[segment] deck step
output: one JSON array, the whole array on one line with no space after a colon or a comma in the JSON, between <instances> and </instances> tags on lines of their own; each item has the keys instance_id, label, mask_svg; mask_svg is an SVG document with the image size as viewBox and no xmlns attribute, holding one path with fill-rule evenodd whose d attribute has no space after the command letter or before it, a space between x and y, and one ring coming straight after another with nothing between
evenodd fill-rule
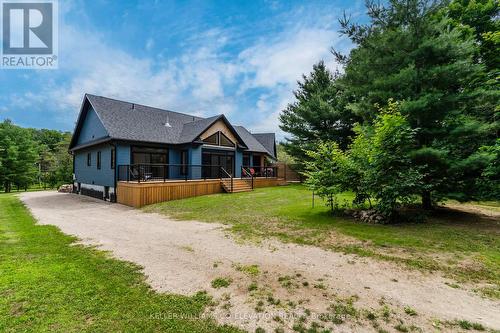
<instances>
[{"instance_id":1,"label":"deck step","mask_svg":"<svg viewBox=\"0 0 500 333\"><path fill-rule=\"evenodd\" d=\"M233 185L232 192L229 183L229 181L221 181L221 184L224 190L228 193L234 193L247 192L252 191L252 187L251 186L247 181L238 179L233 179Z\"/></svg>"}]
</instances>

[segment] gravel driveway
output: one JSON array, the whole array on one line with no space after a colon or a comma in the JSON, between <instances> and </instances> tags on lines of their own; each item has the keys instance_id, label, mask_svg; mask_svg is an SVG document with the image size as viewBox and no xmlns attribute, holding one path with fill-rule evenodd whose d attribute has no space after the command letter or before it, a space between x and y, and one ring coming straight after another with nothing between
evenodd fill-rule
<instances>
[{"instance_id":1,"label":"gravel driveway","mask_svg":"<svg viewBox=\"0 0 500 333\"><path fill-rule=\"evenodd\" d=\"M480 323L491 328L500 329L500 302L483 299L469 291L450 287L444 282L452 282L437 275L410 271L389 263L332 252L309 246L292 245L271 241L264 244L242 244L232 239L222 224L204 223L193 221L174 221L159 215L146 213L117 204L111 204L82 196L49 192L22 193L21 198L41 224L55 225L65 233L78 236L84 244L98 245L104 250L112 251L113 256L142 265L148 282L158 291L185 294L191 294L204 289L214 296L215 302L208 310L218 321L233 324L252 331L259 326L270 330L279 327L289 330L296 321L291 315L305 314L313 318L315 314L324 313L332 303L351 302L361 313L382 311L382 307L391 309L393 319L381 322L381 326L391 330L401 320L407 325L415 325L426 331L435 329L432 324L433 319L446 320L464 319ZM331 327L343 331L373 331L372 323L362 316L349 319L349 314L345 314L342 323ZM210 282L218 277L225 277L233 280L229 288L213 289ZM413 308L418 315L409 315L403 310L406 305ZM271 318L279 311L286 313L281 321ZM257 286L256 290L248 291L252 282ZM455 330L444 325L443 329Z\"/></svg>"}]
</instances>

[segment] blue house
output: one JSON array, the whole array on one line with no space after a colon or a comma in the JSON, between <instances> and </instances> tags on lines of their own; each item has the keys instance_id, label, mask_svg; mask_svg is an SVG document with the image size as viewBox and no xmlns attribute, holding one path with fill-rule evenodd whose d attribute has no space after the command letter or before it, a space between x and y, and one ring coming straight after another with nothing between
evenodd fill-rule
<instances>
[{"instance_id":1,"label":"blue house","mask_svg":"<svg viewBox=\"0 0 500 333\"><path fill-rule=\"evenodd\" d=\"M85 94L69 149L74 161L74 191L80 193L112 201L116 200L119 182L156 183L178 181L199 181L220 180L222 188L229 192L248 189L249 179L260 178L277 178L277 169L271 165L276 159L276 146L274 133L250 133L245 127L232 125L223 114L204 118L93 95ZM238 183L243 179L246 183Z\"/></svg>"}]
</instances>

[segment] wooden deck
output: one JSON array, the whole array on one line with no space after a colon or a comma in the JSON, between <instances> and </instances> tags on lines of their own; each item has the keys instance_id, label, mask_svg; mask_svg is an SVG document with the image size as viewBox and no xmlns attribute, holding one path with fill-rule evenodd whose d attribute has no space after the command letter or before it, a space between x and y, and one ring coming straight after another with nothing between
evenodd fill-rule
<instances>
[{"instance_id":1,"label":"wooden deck","mask_svg":"<svg viewBox=\"0 0 500 333\"><path fill-rule=\"evenodd\" d=\"M117 202L129 206L138 208L147 205L155 203L186 198L191 197L219 193L224 192L221 182L218 178L213 180L198 180L178 181L156 182L118 182L117 187ZM254 178L254 188L282 185L286 183L285 179L275 178Z\"/></svg>"}]
</instances>

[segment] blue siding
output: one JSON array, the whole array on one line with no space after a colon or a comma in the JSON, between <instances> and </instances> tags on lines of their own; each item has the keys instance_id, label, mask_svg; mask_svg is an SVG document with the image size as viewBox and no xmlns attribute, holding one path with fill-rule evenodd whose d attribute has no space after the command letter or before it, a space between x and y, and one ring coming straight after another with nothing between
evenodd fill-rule
<instances>
[{"instance_id":1,"label":"blue siding","mask_svg":"<svg viewBox=\"0 0 500 333\"><path fill-rule=\"evenodd\" d=\"M130 151L130 145L122 144L117 144L116 147L116 151L117 165L126 165L130 164L131 160Z\"/></svg>"},{"instance_id":2,"label":"blue siding","mask_svg":"<svg viewBox=\"0 0 500 333\"><path fill-rule=\"evenodd\" d=\"M88 149L80 150L75 153L75 172L76 182L87 184L90 184L114 187L114 171L111 167L111 145L102 145L100 146L96 146ZM97 169L97 152L101 151L101 169ZM91 153L91 165L87 167L87 154Z\"/></svg>"},{"instance_id":3,"label":"blue siding","mask_svg":"<svg viewBox=\"0 0 500 333\"><path fill-rule=\"evenodd\" d=\"M181 150L173 149L174 148L169 148L168 153L169 151L168 163L172 165L173 164L180 164L181 162L181 154ZM173 167L169 167L169 178L172 179L180 179L186 177L182 175L180 173L180 167L176 166L171 166Z\"/></svg>"},{"instance_id":4,"label":"blue siding","mask_svg":"<svg viewBox=\"0 0 500 333\"><path fill-rule=\"evenodd\" d=\"M83 144L87 142L96 140L108 136L108 134L102 123L99 119L95 111L90 107L89 108L87 114L83 122L78 138L77 143L78 145Z\"/></svg>"},{"instance_id":5,"label":"blue siding","mask_svg":"<svg viewBox=\"0 0 500 333\"><path fill-rule=\"evenodd\" d=\"M243 155L242 151L238 150L235 153L235 177L241 177L241 169L243 161Z\"/></svg>"},{"instance_id":6,"label":"blue siding","mask_svg":"<svg viewBox=\"0 0 500 333\"><path fill-rule=\"evenodd\" d=\"M122 168L120 168L120 165L129 165L131 161L130 150L130 145L126 144L116 144L116 167L117 179L122 179L122 180L126 179L127 175L126 169ZM120 171L123 174L119 175ZM122 178L119 177L121 176Z\"/></svg>"},{"instance_id":7,"label":"blue siding","mask_svg":"<svg viewBox=\"0 0 500 333\"><path fill-rule=\"evenodd\" d=\"M188 158L189 164L196 165L201 165L202 163L202 148L201 146L198 146L194 147L190 147L188 153ZM189 175L191 180L192 179L201 179L202 177L202 172L201 167L193 167Z\"/></svg>"}]
</instances>

